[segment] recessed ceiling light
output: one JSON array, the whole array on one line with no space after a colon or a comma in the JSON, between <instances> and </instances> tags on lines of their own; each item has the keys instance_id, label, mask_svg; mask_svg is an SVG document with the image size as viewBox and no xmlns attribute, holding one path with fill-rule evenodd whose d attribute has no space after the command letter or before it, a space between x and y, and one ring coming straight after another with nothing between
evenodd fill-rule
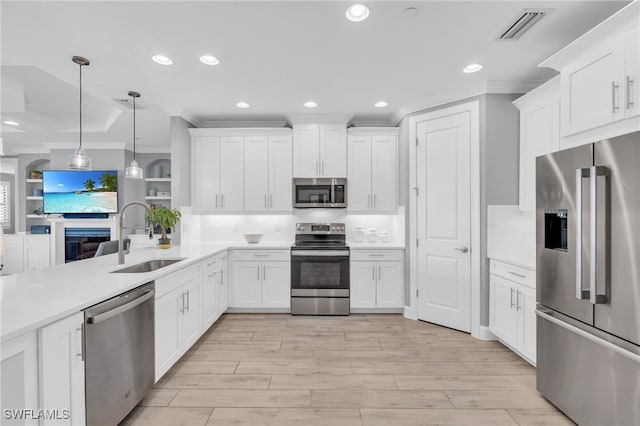
<instances>
[{"instance_id":1,"label":"recessed ceiling light","mask_svg":"<svg viewBox=\"0 0 640 426\"><path fill-rule=\"evenodd\" d=\"M17 122L12 120L7 120L2 122L4 123L4 124L12 126L20 126L20 123Z\"/></svg>"},{"instance_id":2,"label":"recessed ceiling light","mask_svg":"<svg viewBox=\"0 0 640 426\"><path fill-rule=\"evenodd\" d=\"M383 108L388 106L388 102L384 101L379 101L374 104L374 106L377 108Z\"/></svg>"},{"instance_id":3,"label":"recessed ceiling light","mask_svg":"<svg viewBox=\"0 0 640 426\"><path fill-rule=\"evenodd\" d=\"M172 65L173 61L168 57L163 55L155 55L153 56L152 57L153 61L159 64L164 65Z\"/></svg>"},{"instance_id":4,"label":"recessed ceiling light","mask_svg":"<svg viewBox=\"0 0 640 426\"><path fill-rule=\"evenodd\" d=\"M483 68L482 65L478 64L471 64L467 66L463 69L464 74L465 73L474 73L481 70Z\"/></svg>"},{"instance_id":5,"label":"recessed ceiling light","mask_svg":"<svg viewBox=\"0 0 640 426\"><path fill-rule=\"evenodd\" d=\"M307 101L309 102L305 102L304 105L307 108L314 108L318 106L318 104L317 103L312 101Z\"/></svg>"},{"instance_id":6,"label":"recessed ceiling light","mask_svg":"<svg viewBox=\"0 0 640 426\"><path fill-rule=\"evenodd\" d=\"M359 4L354 4L346 10L346 15L347 19L353 22L359 22L365 20L369 15L369 9L365 5Z\"/></svg>"},{"instance_id":7,"label":"recessed ceiling light","mask_svg":"<svg viewBox=\"0 0 640 426\"><path fill-rule=\"evenodd\" d=\"M245 109L250 107L250 104L249 104L245 102L239 102L235 105L239 108Z\"/></svg>"},{"instance_id":8,"label":"recessed ceiling light","mask_svg":"<svg viewBox=\"0 0 640 426\"><path fill-rule=\"evenodd\" d=\"M200 61L205 64L208 65L217 65L220 63L219 59L214 56L210 55L204 55L200 57Z\"/></svg>"}]
</instances>

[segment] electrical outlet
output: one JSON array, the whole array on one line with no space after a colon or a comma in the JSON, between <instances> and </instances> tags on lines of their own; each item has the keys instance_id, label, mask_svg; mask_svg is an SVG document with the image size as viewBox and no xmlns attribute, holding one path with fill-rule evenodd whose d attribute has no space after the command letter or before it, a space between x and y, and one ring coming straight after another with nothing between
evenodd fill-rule
<instances>
[{"instance_id":1,"label":"electrical outlet","mask_svg":"<svg viewBox=\"0 0 640 426\"><path fill-rule=\"evenodd\" d=\"M280 224L278 222L275 226L275 232L280 232L281 230Z\"/></svg>"}]
</instances>

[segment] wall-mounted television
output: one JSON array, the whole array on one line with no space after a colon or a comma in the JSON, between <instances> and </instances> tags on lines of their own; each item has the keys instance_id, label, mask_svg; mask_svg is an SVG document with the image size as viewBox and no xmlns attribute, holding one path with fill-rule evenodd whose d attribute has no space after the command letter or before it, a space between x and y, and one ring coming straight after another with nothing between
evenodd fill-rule
<instances>
[{"instance_id":1,"label":"wall-mounted television","mask_svg":"<svg viewBox=\"0 0 640 426\"><path fill-rule=\"evenodd\" d=\"M43 170L43 212L47 214L53 213L58 214L111 213L118 213L117 170L92 170L86 171L64 170Z\"/></svg>"}]
</instances>

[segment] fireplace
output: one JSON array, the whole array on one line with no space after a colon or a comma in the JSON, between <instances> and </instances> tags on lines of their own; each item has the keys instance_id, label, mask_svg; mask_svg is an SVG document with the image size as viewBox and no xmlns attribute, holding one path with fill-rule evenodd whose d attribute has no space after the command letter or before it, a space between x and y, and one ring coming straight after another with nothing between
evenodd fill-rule
<instances>
[{"instance_id":1,"label":"fireplace","mask_svg":"<svg viewBox=\"0 0 640 426\"><path fill-rule=\"evenodd\" d=\"M65 228L65 263L67 263L93 257L98 247L101 242L111 240L111 228L82 228L74 227L72 228Z\"/></svg>"}]
</instances>

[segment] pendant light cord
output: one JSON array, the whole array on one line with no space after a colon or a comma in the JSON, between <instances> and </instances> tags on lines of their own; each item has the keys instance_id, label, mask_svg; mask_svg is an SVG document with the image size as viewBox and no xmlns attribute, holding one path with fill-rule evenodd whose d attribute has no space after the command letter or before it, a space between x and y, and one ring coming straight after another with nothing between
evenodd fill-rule
<instances>
[{"instance_id":1,"label":"pendant light cord","mask_svg":"<svg viewBox=\"0 0 640 426\"><path fill-rule=\"evenodd\" d=\"M136 136L135 132L136 128L136 100L135 102L136 97L133 97L133 160L135 160L136 156Z\"/></svg>"},{"instance_id":2,"label":"pendant light cord","mask_svg":"<svg viewBox=\"0 0 640 426\"><path fill-rule=\"evenodd\" d=\"M82 64L79 64L79 79L80 83L79 85L80 89L79 104L79 121L80 125L79 134L79 147L82 148Z\"/></svg>"}]
</instances>

